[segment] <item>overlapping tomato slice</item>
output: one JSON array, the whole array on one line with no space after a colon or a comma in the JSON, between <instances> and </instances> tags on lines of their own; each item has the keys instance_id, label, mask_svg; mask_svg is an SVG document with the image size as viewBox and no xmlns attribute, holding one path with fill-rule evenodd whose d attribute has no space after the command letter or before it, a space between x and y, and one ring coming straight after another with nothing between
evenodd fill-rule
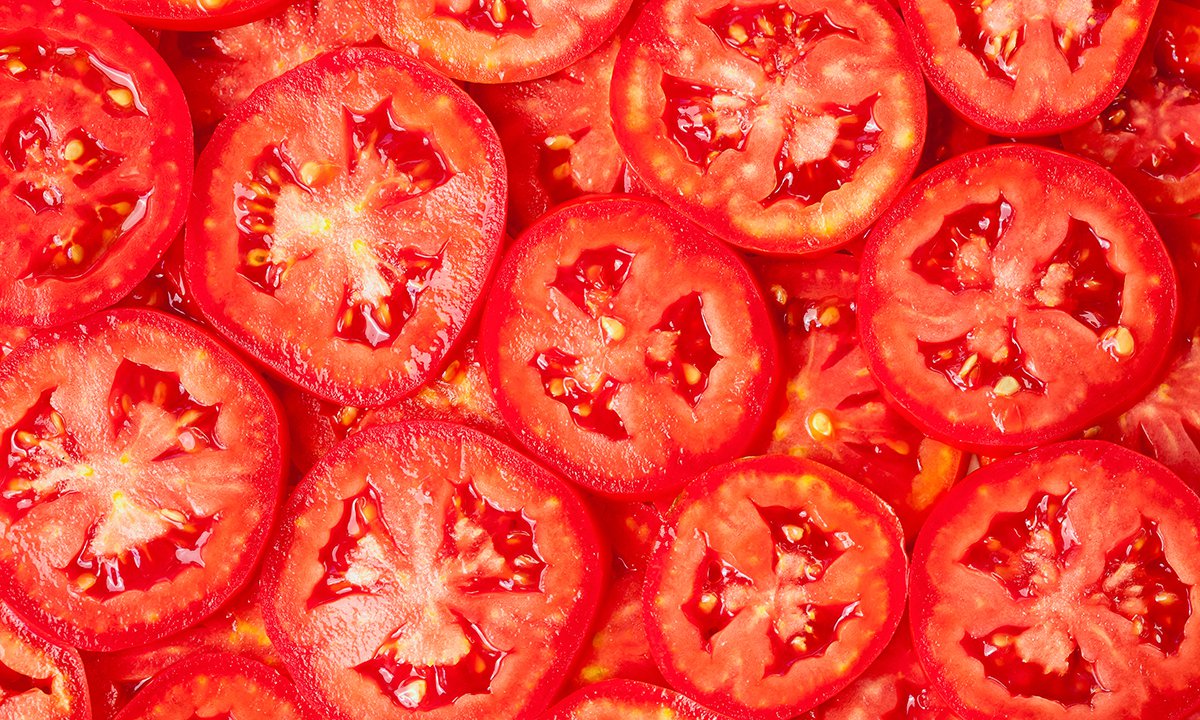
<instances>
[{"instance_id":1,"label":"overlapping tomato slice","mask_svg":"<svg viewBox=\"0 0 1200 720\"><path fill-rule=\"evenodd\" d=\"M545 720L721 720L721 716L682 695L667 689L636 681L612 680L580 690L561 701L544 716Z\"/></svg>"},{"instance_id":2,"label":"overlapping tomato slice","mask_svg":"<svg viewBox=\"0 0 1200 720\"><path fill-rule=\"evenodd\" d=\"M115 716L115 720L305 720L310 717L303 709L293 684L285 675L248 657L227 653L198 653L171 666L146 684L125 708Z\"/></svg>"},{"instance_id":3,"label":"overlapping tomato slice","mask_svg":"<svg viewBox=\"0 0 1200 720\"><path fill-rule=\"evenodd\" d=\"M77 650L53 643L32 629L5 604L0 603L0 717L22 720L87 720L91 718L84 667Z\"/></svg>"},{"instance_id":4,"label":"overlapping tomato slice","mask_svg":"<svg viewBox=\"0 0 1200 720\"><path fill-rule=\"evenodd\" d=\"M283 4L287 0L103 0L97 4L123 17L132 24L153 32L157 29L170 29L184 31L203 31L246 24L264 17Z\"/></svg>"}]
</instances>

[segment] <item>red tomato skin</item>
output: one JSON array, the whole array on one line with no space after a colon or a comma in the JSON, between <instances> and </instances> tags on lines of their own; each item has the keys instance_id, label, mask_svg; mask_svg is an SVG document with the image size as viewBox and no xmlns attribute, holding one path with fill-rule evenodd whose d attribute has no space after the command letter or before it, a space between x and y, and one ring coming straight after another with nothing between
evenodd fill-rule
<instances>
[{"instance_id":1,"label":"red tomato skin","mask_svg":"<svg viewBox=\"0 0 1200 720\"><path fill-rule=\"evenodd\" d=\"M201 12L185 9L190 5L200 5L174 0L96 0L98 4L122 17L131 24L139 27L160 30L196 31L220 29L248 23L261 19L286 4L289 0L231 0L232 9L215 12Z\"/></svg>"},{"instance_id":2,"label":"red tomato skin","mask_svg":"<svg viewBox=\"0 0 1200 720\"><path fill-rule=\"evenodd\" d=\"M71 703L71 711L69 715L56 715L49 719L40 718L28 720L91 720L93 713L88 690L88 682L83 662L78 651L71 647L59 644L37 632L30 626L5 603L0 602L0 624L22 641L46 653L64 678L66 686L64 692ZM6 698L0 690L0 707L10 698Z\"/></svg>"},{"instance_id":3,"label":"red tomato skin","mask_svg":"<svg viewBox=\"0 0 1200 720\"><path fill-rule=\"evenodd\" d=\"M250 705L247 720L267 717L266 712L273 710L280 712L277 717L308 718L293 683L282 673L246 656L221 652L199 652L178 661L145 684L125 707L114 716L114 720L156 720L163 717L184 719L191 710L198 711L202 708L181 707L177 704L169 707L162 705L163 696L174 687L202 677L211 681L214 676L239 677L251 681L256 687L256 694L229 697L234 702L243 701ZM163 714L163 709L176 710L179 714ZM234 717L240 720L241 715L231 712L225 717ZM189 717L196 718L201 717L194 713Z\"/></svg>"},{"instance_id":4,"label":"red tomato skin","mask_svg":"<svg viewBox=\"0 0 1200 720\"><path fill-rule=\"evenodd\" d=\"M727 720L726 717L698 704L686 696L665 688L642 682L626 680L612 680L579 690L558 703L543 716L543 720L595 720L611 718L613 714L592 715L585 710L591 703L609 700L624 707L609 707L609 713L634 711L637 718L668 718L672 720Z\"/></svg>"}]
</instances>

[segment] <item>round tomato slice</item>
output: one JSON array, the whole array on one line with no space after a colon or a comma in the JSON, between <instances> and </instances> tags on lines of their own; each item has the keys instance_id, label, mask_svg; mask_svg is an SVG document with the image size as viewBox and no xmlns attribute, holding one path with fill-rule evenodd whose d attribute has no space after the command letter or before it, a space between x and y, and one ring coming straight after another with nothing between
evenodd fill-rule
<instances>
[{"instance_id":1,"label":"round tomato slice","mask_svg":"<svg viewBox=\"0 0 1200 720\"><path fill-rule=\"evenodd\" d=\"M711 470L688 487L676 503L651 563L644 595L647 628L656 662L671 685L712 707L739 718L789 718L813 708L844 688L879 656L898 627L904 608L907 572L901 525L890 508L864 487L828 467L798 457L768 456L734 462Z\"/></svg>"},{"instance_id":2,"label":"round tomato slice","mask_svg":"<svg viewBox=\"0 0 1200 720\"><path fill-rule=\"evenodd\" d=\"M1095 118L1078 129L1063 135L1063 142L1068 149L1102 163L1120 177L1150 211L1183 215L1200 212L1200 118L1200 8L1166 0L1160 5L1150 37L1127 83L1112 103Z\"/></svg>"},{"instance_id":3,"label":"round tomato slice","mask_svg":"<svg viewBox=\"0 0 1200 720\"><path fill-rule=\"evenodd\" d=\"M1021 0L903 0L899 3L929 81L946 102L982 128L1003 136L1049 135L1076 126L1096 115L1115 98L1131 71L1145 40L1158 0L1095 0L1091 2L1026 3Z\"/></svg>"},{"instance_id":4,"label":"round tomato slice","mask_svg":"<svg viewBox=\"0 0 1200 720\"><path fill-rule=\"evenodd\" d=\"M1163 363L1174 333L1178 300L1172 261L1151 222L1129 192L1102 168L1060 153L1030 146L1006 145L971 153L939 166L916 182L877 225L866 245L858 302L862 342L873 374L897 404L934 438L994 455L1068 436L1138 397Z\"/></svg>"},{"instance_id":5,"label":"round tomato slice","mask_svg":"<svg viewBox=\"0 0 1200 720\"><path fill-rule=\"evenodd\" d=\"M0 323L45 327L65 323L110 305L129 292L155 265L182 225L192 182L193 150L186 103L176 79L145 40L117 18L91 4L69 0L31 3L24 0L0 6L0 215L7 224L5 242L0 244Z\"/></svg>"},{"instance_id":6,"label":"round tomato slice","mask_svg":"<svg viewBox=\"0 0 1200 720\"><path fill-rule=\"evenodd\" d=\"M97 0L97 4L124 17L130 23L145 28L187 31L201 31L242 25L266 16L288 0Z\"/></svg>"},{"instance_id":7,"label":"round tomato slice","mask_svg":"<svg viewBox=\"0 0 1200 720\"><path fill-rule=\"evenodd\" d=\"M373 427L353 435L326 455L298 486L264 576L264 610L268 631L301 686L325 714L334 720L413 718L528 718L546 707L568 672L596 610L606 562L588 512L575 492L562 480L496 440L465 427L435 422L414 422Z\"/></svg>"},{"instance_id":8,"label":"round tomato slice","mask_svg":"<svg viewBox=\"0 0 1200 720\"><path fill-rule=\"evenodd\" d=\"M55 644L34 631L5 604L0 603L0 717L4 720L90 720L92 716L83 664L77 650Z\"/></svg>"},{"instance_id":9,"label":"round tomato slice","mask_svg":"<svg viewBox=\"0 0 1200 720\"><path fill-rule=\"evenodd\" d=\"M281 673L247 657L225 653L198 653L171 666L145 685L122 711L116 715L115 720L303 720L307 717L301 708L292 682Z\"/></svg>"},{"instance_id":10,"label":"round tomato slice","mask_svg":"<svg viewBox=\"0 0 1200 720\"><path fill-rule=\"evenodd\" d=\"M412 54L455 79L480 83L500 83L521 82L549 75L570 65L602 45L615 32L634 0L374 0L364 4L364 10L386 44Z\"/></svg>"},{"instance_id":11,"label":"round tomato slice","mask_svg":"<svg viewBox=\"0 0 1200 720\"><path fill-rule=\"evenodd\" d=\"M579 200L533 225L509 252L490 295L481 330L481 348L502 415L516 438L583 486L606 495L649 496L670 494L711 464L739 456L753 439L774 381L777 349L764 302L745 264L706 232L655 201L629 198Z\"/></svg>"},{"instance_id":12,"label":"round tomato slice","mask_svg":"<svg viewBox=\"0 0 1200 720\"><path fill-rule=\"evenodd\" d=\"M0 482L0 593L17 611L81 650L110 651L148 643L194 624L215 610L246 582L270 532L282 480L282 427L275 401L261 381L231 353L196 327L157 312L121 309L92 317L81 324L35 335L0 364L0 431L9 450Z\"/></svg>"},{"instance_id":13,"label":"round tomato slice","mask_svg":"<svg viewBox=\"0 0 1200 720\"><path fill-rule=\"evenodd\" d=\"M488 279L502 241L506 184L504 161L496 135L478 107L450 81L401 54L386 50L353 48L326 54L262 86L221 124L200 159L195 197L185 241L185 275L201 310L215 327L280 375L315 395L347 405L381 405L412 392L436 371L466 325Z\"/></svg>"},{"instance_id":14,"label":"round tomato slice","mask_svg":"<svg viewBox=\"0 0 1200 720\"><path fill-rule=\"evenodd\" d=\"M808 457L838 469L878 493L898 512L909 538L914 538L928 509L966 470L966 458L963 452L927 437L889 406L868 371L867 360L858 342L856 296L859 276L858 261L849 255L835 254L816 261L759 263L759 274L783 335L781 356L786 383L786 404L776 419L767 453Z\"/></svg>"},{"instance_id":15,"label":"round tomato slice","mask_svg":"<svg viewBox=\"0 0 1200 720\"><path fill-rule=\"evenodd\" d=\"M589 687L572 694L555 706L544 716L544 720L723 720L722 716L673 691L645 683L625 680L614 680Z\"/></svg>"},{"instance_id":16,"label":"round tomato slice","mask_svg":"<svg viewBox=\"0 0 1200 720\"><path fill-rule=\"evenodd\" d=\"M826 250L852 241L869 227L910 179L918 163L926 127L925 87L911 43L895 10L882 0L783 0L750 4L729 0L666 0L646 7L621 49L613 79L612 108L617 137L633 168L653 192L731 243L760 252L794 254Z\"/></svg>"},{"instance_id":17,"label":"round tomato slice","mask_svg":"<svg viewBox=\"0 0 1200 720\"><path fill-rule=\"evenodd\" d=\"M1002 717L1011 720L1179 718L1200 702L1200 616L1192 616L1200 601L1200 499L1165 467L1136 453L1108 443L1081 441L1049 446L986 466L955 488L938 504L918 539L913 560L911 609L916 650L936 689L966 720Z\"/></svg>"}]
</instances>

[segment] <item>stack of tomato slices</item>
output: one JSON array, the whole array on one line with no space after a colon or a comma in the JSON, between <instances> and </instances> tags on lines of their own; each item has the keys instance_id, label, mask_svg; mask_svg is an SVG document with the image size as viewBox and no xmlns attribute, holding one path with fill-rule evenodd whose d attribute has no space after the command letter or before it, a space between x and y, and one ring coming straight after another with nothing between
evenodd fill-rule
<instances>
[{"instance_id":1,"label":"stack of tomato slices","mask_svg":"<svg viewBox=\"0 0 1200 720\"><path fill-rule=\"evenodd\" d=\"M0 8L0 445L0 720L1200 720L1200 84L1200 0L12 0Z\"/></svg>"}]
</instances>

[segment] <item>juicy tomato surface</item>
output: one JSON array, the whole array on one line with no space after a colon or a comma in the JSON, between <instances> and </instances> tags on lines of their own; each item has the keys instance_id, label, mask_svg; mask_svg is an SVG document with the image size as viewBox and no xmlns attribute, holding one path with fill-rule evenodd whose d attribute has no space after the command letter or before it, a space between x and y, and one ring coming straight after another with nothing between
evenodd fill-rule
<instances>
[{"instance_id":1,"label":"juicy tomato surface","mask_svg":"<svg viewBox=\"0 0 1200 720\"><path fill-rule=\"evenodd\" d=\"M148 643L200 621L246 583L266 541L280 493L284 447L276 402L262 383L243 363L198 328L155 311L121 309L94 316L75 326L45 331L28 340L0 365L0 426L8 452L0 485L0 592L16 610L59 638L81 649L107 651Z\"/></svg>"},{"instance_id":2,"label":"juicy tomato surface","mask_svg":"<svg viewBox=\"0 0 1200 720\"><path fill-rule=\"evenodd\" d=\"M251 22L269 14L288 0L96 0L96 4L124 17L127 21L146 30L141 32L152 32L163 29L198 31L229 27Z\"/></svg>"},{"instance_id":3,"label":"juicy tomato surface","mask_svg":"<svg viewBox=\"0 0 1200 720\"><path fill-rule=\"evenodd\" d=\"M612 110L618 140L636 174L658 195L727 241L754 251L791 254L820 251L846 244L864 232L898 194L917 167L926 128L925 90L912 46L896 12L881 0L794 0L749 5L727 0L665 0L648 5L622 46L613 79Z\"/></svg>"},{"instance_id":4,"label":"juicy tomato surface","mask_svg":"<svg viewBox=\"0 0 1200 720\"><path fill-rule=\"evenodd\" d=\"M195 304L190 293L184 276L183 257L183 238L181 234L170 246L159 263L153 267L148 275L126 296L121 305L127 307L154 309L169 313L198 324L203 324L202 316Z\"/></svg>"},{"instance_id":5,"label":"juicy tomato surface","mask_svg":"<svg viewBox=\"0 0 1200 720\"><path fill-rule=\"evenodd\" d=\"M22 344L35 331L31 328L20 326L6 326L0 325L0 360L8 356L14 350Z\"/></svg>"},{"instance_id":6,"label":"juicy tomato surface","mask_svg":"<svg viewBox=\"0 0 1200 720\"><path fill-rule=\"evenodd\" d=\"M528 230L510 250L498 274L483 319L480 346L501 413L515 437L582 486L606 495L643 496L668 495L711 464L738 456L752 440L773 384L777 362L775 341L763 300L744 262L705 231L653 200L616 197L578 201L553 213Z\"/></svg>"},{"instance_id":7,"label":"juicy tomato surface","mask_svg":"<svg viewBox=\"0 0 1200 720\"><path fill-rule=\"evenodd\" d=\"M0 602L0 720L90 720L91 714L84 668L78 651L54 643L33 630L6 605Z\"/></svg>"},{"instance_id":8,"label":"juicy tomato surface","mask_svg":"<svg viewBox=\"0 0 1200 720\"><path fill-rule=\"evenodd\" d=\"M65 0L57 3L13 1L0 9L0 217L6 222L6 241L0 245L0 323L45 327L68 322L118 301L151 270L182 225L193 174L193 150L184 96L168 68L141 37L120 20L88 3Z\"/></svg>"},{"instance_id":9,"label":"juicy tomato surface","mask_svg":"<svg viewBox=\"0 0 1200 720\"><path fill-rule=\"evenodd\" d=\"M890 407L868 371L867 360L858 342L856 297L859 272L858 259L843 253L808 262L772 262L758 264L758 273L782 334L781 351L786 398L785 405L775 421L767 453L807 457L838 469L882 496L897 512L909 538L914 538L928 509L966 471L966 454L948 445L928 438Z\"/></svg>"},{"instance_id":10,"label":"juicy tomato surface","mask_svg":"<svg viewBox=\"0 0 1200 720\"><path fill-rule=\"evenodd\" d=\"M959 446L998 454L1062 438L1131 403L1152 382L1171 345L1178 305L1175 275L1169 255L1148 217L1124 187L1100 167L1063 154L1030 146L1006 145L971 153L939 166L912 185L871 234L866 247L858 299L861 337L872 372L898 406L930 435Z\"/></svg>"},{"instance_id":11,"label":"juicy tomato surface","mask_svg":"<svg viewBox=\"0 0 1200 720\"><path fill-rule=\"evenodd\" d=\"M227 653L200 653L174 664L145 685L122 711L117 714L115 720L307 720L308 716L302 709L292 682L280 672L249 658Z\"/></svg>"},{"instance_id":12,"label":"juicy tomato surface","mask_svg":"<svg viewBox=\"0 0 1200 720\"><path fill-rule=\"evenodd\" d=\"M311 702L332 718L522 718L534 716L549 704L579 650L596 609L606 562L586 507L566 482L494 439L464 427L434 422L415 422L368 428L338 445L315 466L293 494L281 533L265 570L264 609L269 634Z\"/></svg>"},{"instance_id":13,"label":"juicy tomato surface","mask_svg":"<svg viewBox=\"0 0 1200 720\"><path fill-rule=\"evenodd\" d=\"M711 470L688 486L675 504L649 570L644 597L647 628L656 662L671 685L709 706L739 718L790 718L813 708L841 690L880 655L898 626L904 609L907 568L900 523L890 508L864 487L831 468L798 457L768 456L737 461Z\"/></svg>"},{"instance_id":14,"label":"juicy tomato surface","mask_svg":"<svg viewBox=\"0 0 1200 720\"><path fill-rule=\"evenodd\" d=\"M1179 718L1200 702L1200 619L1192 611L1200 604L1200 499L1165 467L1136 453L1108 443L1079 441L1043 447L987 466L960 484L936 507L915 546L911 584L911 610L916 650L937 691L967 720L1003 717L1013 720Z\"/></svg>"},{"instance_id":15,"label":"juicy tomato surface","mask_svg":"<svg viewBox=\"0 0 1200 720\"><path fill-rule=\"evenodd\" d=\"M1158 0L1097 0L1093 2L1025 2L1021 0L901 0L899 4L929 82L949 105L982 128L1002 136L1029 136L1051 134L1077 126L1100 113L1116 96L1128 77L1145 40Z\"/></svg>"},{"instance_id":16,"label":"juicy tomato surface","mask_svg":"<svg viewBox=\"0 0 1200 720\"><path fill-rule=\"evenodd\" d=\"M384 42L394 48L408 52L457 80L480 83L514 83L544 77L570 65L602 45L614 32L632 5L634 0L369 0L362 6Z\"/></svg>"},{"instance_id":17,"label":"juicy tomato surface","mask_svg":"<svg viewBox=\"0 0 1200 720\"><path fill-rule=\"evenodd\" d=\"M673 691L645 683L625 680L614 680L579 690L563 700L543 716L544 720L724 720L722 716Z\"/></svg>"},{"instance_id":18,"label":"juicy tomato surface","mask_svg":"<svg viewBox=\"0 0 1200 720\"><path fill-rule=\"evenodd\" d=\"M1124 181L1151 212L1185 215L1200 212L1200 133L1196 129L1200 124L1200 8L1166 0L1161 4L1150 36L1128 82L1109 106L1077 130L1064 134L1063 143L1068 149L1105 165Z\"/></svg>"},{"instance_id":19,"label":"juicy tomato surface","mask_svg":"<svg viewBox=\"0 0 1200 720\"><path fill-rule=\"evenodd\" d=\"M505 221L505 168L498 140L479 108L455 84L403 55L383 49L350 48L324 55L264 84L221 124L199 160L197 188L185 241L186 280L206 318L227 337L289 381L325 399L349 405L379 405L410 393L436 372L471 316L499 251Z\"/></svg>"}]
</instances>

